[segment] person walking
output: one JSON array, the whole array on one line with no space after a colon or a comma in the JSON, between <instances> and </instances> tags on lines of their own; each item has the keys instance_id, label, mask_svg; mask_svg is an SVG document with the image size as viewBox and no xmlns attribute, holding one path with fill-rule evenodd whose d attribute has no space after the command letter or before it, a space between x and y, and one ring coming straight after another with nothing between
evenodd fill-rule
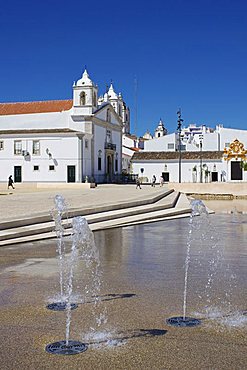
<instances>
[{"instance_id":1,"label":"person walking","mask_svg":"<svg viewBox=\"0 0 247 370\"><path fill-rule=\"evenodd\" d=\"M137 188L141 189L141 183L139 177L137 177L136 180L136 190Z\"/></svg>"},{"instance_id":2,"label":"person walking","mask_svg":"<svg viewBox=\"0 0 247 370\"><path fill-rule=\"evenodd\" d=\"M164 179L162 175L160 177L160 187L162 187L164 183Z\"/></svg>"},{"instance_id":3,"label":"person walking","mask_svg":"<svg viewBox=\"0 0 247 370\"><path fill-rule=\"evenodd\" d=\"M156 180L156 176L154 175L153 174L151 185L153 187L155 187Z\"/></svg>"},{"instance_id":4,"label":"person walking","mask_svg":"<svg viewBox=\"0 0 247 370\"><path fill-rule=\"evenodd\" d=\"M14 184L14 182L12 178L12 175L10 175L8 179L8 190L10 186L14 189L15 189Z\"/></svg>"}]
</instances>

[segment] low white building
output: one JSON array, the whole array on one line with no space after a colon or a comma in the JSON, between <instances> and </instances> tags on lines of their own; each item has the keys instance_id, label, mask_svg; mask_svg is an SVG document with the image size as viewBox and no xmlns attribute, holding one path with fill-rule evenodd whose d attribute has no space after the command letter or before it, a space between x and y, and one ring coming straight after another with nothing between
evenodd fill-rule
<instances>
[{"instance_id":1,"label":"low white building","mask_svg":"<svg viewBox=\"0 0 247 370\"><path fill-rule=\"evenodd\" d=\"M209 129L202 125L198 130L194 127L189 130L182 130L180 139L178 133L174 133L150 140L145 142L144 151L134 154L132 161L132 165L133 173L136 174L150 182L153 175L158 179L162 175L165 181L178 182L180 177L181 182L209 182L213 181L232 182L243 182L247 181L247 172L242 167L243 162L247 162L247 131L225 128L221 125L217 125L215 130Z\"/></svg>"},{"instance_id":2,"label":"low white building","mask_svg":"<svg viewBox=\"0 0 247 370\"><path fill-rule=\"evenodd\" d=\"M122 131L129 131L129 110L126 106L121 95L116 95L112 85L104 98L98 98L98 87L94 84L85 70L82 76L73 86L73 100L69 100L11 103L0 103L0 182L6 182L9 176L13 174L14 182L84 182L86 177L93 178L98 182L109 181L122 172Z\"/></svg>"}]
</instances>

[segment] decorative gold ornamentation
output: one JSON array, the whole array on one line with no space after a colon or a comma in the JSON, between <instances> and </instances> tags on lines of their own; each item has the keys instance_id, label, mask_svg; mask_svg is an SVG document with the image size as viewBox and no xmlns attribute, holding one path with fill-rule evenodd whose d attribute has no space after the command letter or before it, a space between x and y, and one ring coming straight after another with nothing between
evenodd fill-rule
<instances>
[{"instance_id":1,"label":"decorative gold ornamentation","mask_svg":"<svg viewBox=\"0 0 247 370\"><path fill-rule=\"evenodd\" d=\"M224 159L228 161L231 159L235 158L236 160L239 158L242 160L247 158L247 150L245 150L243 143L242 143L237 139L235 139L230 145L228 149L226 148L224 148Z\"/></svg>"}]
</instances>

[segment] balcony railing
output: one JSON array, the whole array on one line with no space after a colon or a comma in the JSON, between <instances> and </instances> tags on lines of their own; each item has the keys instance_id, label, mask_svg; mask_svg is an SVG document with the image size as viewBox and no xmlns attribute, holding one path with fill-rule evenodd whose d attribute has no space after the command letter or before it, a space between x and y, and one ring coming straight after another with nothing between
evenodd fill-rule
<instances>
[{"instance_id":1,"label":"balcony railing","mask_svg":"<svg viewBox=\"0 0 247 370\"><path fill-rule=\"evenodd\" d=\"M106 142L105 145L105 149L109 149L115 151L116 151L116 144L111 144L113 143Z\"/></svg>"}]
</instances>

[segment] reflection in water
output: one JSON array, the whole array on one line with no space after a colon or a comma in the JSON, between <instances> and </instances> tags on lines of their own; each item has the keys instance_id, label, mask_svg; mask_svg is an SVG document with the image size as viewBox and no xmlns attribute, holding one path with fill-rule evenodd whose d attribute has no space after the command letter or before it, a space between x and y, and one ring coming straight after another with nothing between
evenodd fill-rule
<instances>
[{"instance_id":1,"label":"reflection in water","mask_svg":"<svg viewBox=\"0 0 247 370\"><path fill-rule=\"evenodd\" d=\"M188 230L188 219L179 219L178 220L166 221L118 229L107 230L103 232L105 242L103 247L101 244L101 255L108 257L104 261L105 273L114 266L116 274L114 277L116 284L123 284L130 287L133 292L138 292L138 299L142 298L140 293L150 296L150 309L156 307L154 303L163 301L169 316L181 310L180 300L183 293L184 269L184 263L186 252L186 245ZM238 213L240 224L233 223L232 215L210 215L201 220L207 224L199 243L194 242L191 250L191 266L189 312L199 311L203 313L208 305L207 317L210 317L210 307L221 309L219 314L223 317L230 308L234 312L244 310L245 301L241 292L245 292L245 269L241 264L241 257L246 254L246 246L247 228L241 228L247 217Z\"/></svg>"}]
</instances>

